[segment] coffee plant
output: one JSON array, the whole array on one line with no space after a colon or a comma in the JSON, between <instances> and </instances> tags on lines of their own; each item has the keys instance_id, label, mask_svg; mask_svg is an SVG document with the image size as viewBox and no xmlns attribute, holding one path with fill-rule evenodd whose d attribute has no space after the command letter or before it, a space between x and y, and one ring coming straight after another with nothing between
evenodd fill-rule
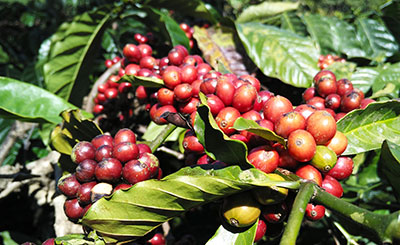
<instances>
[{"instance_id":1,"label":"coffee plant","mask_svg":"<svg viewBox=\"0 0 400 245\"><path fill-rule=\"evenodd\" d=\"M273 1L135 1L125 0L112 3L105 1L60 2L59 19L50 18L49 3L22 1L12 3L14 11L6 12L7 5L0 1L0 8L6 17L4 26L11 28L13 18L22 21L16 28L29 28L29 33L4 29L19 42L27 41L27 33L36 40L28 47L20 48L11 37L0 37L0 136L2 165L0 195L5 210L10 209L1 226L0 236L4 244L234 244L400 244L400 160L399 43L400 1L368 1L362 8L353 3L334 4L328 1L277 2ZM54 190L45 192L50 206L61 200L61 207L41 230L42 214L35 214L36 220L28 230L21 222L20 200L13 200L16 196L36 194L25 191L45 177ZM35 168L44 162L51 167L45 174ZM63 230L73 226L80 229L72 234ZM8 169L19 169L15 174Z\"/></svg>"}]
</instances>

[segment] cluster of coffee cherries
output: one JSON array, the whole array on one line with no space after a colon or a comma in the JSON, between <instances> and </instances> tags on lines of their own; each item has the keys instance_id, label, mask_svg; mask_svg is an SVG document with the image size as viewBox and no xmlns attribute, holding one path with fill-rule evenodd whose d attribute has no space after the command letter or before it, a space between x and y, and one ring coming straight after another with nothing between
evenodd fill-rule
<instances>
[{"instance_id":1,"label":"cluster of coffee cherries","mask_svg":"<svg viewBox=\"0 0 400 245\"><path fill-rule=\"evenodd\" d=\"M72 148L71 158L73 162L77 164L75 172L64 176L58 182L58 190L68 198L64 204L64 211L66 215L71 221L76 222L83 216L93 203L105 195L109 195L120 189L126 189L138 182L153 178L161 178L162 172L157 157L151 153L150 147L145 144L136 144L136 135L129 129L125 128L119 130L114 137L107 134L102 134L95 137L90 141L80 141Z\"/></svg>"},{"instance_id":2,"label":"cluster of coffee cherries","mask_svg":"<svg viewBox=\"0 0 400 245\"><path fill-rule=\"evenodd\" d=\"M181 24L179 25L181 29L185 32L185 34L189 40L189 45L191 49L194 47L194 40L193 38L194 28L187 24L187 23L181 22L183 23L179 23Z\"/></svg>"},{"instance_id":3,"label":"cluster of coffee cherries","mask_svg":"<svg viewBox=\"0 0 400 245\"><path fill-rule=\"evenodd\" d=\"M343 63L347 61L345 59L335 55L329 54L326 55L320 55L318 61L318 66L321 70L325 69L329 66L335 62L339 62Z\"/></svg>"},{"instance_id":4,"label":"cluster of coffee cherries","mask_svg":"<svg viewBox=\"0 0 400 245\"><path fill-rule=\"evenodd\" d=\"M307 105L310 105L318 109L324 109L330 113L338 120L351 111L355 109L363 109L370 103L374 102L375 100L365 97L364 93L360 90L354 87L351 81L345 78L337 80L335 74L328 70L322 70L313 78L313 86L305 90L303 94L303 99Z\"/></svg>"}]
</instances>

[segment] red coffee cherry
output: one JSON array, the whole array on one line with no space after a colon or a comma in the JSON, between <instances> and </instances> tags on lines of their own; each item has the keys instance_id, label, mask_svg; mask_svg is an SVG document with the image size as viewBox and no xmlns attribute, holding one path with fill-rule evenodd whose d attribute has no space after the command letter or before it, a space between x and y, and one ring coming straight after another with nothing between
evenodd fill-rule
<instances>
[{"instance_id":1,"label":"red coffee cherry","mask_svg":"<svg viewBox=\"0 0 400 245\"><path fill-rule=\"evenodd\" d=\"M338 157L338 159L335 166L326 174L338 180L342 180L347 178L352 174L353 168L353 160L349 157Z\"/></svg>"},{"instance_id":2,"label":"red coffee cherry","mask_svg":"<svg viewBox=\"0 0 400 245\"><path fill-rule=\"evenodd\" d=\"M169 51L168 56L169 63L176 66L180 66L183 62L183 59L187 56L182 50L175 47L175 48Z\"/></svg>"},{"instance_id":3,"label":"red coffee cherry","mask_svg":"<svg viewBox=\"0 0 400 245\"><path fill-rule=\"evenodd\" d=\"M158 159L154 154L150 153L146 153L142 154L138 160L140 160L138 161L145 164L148 166L150 173L150 178L157 176L158 172L160 168L160 164Z\"/></svg>"},{"instance_id":4,"label":"red coffee cherry","mask_svg":"<svg viewBox=\"0 0 400 245\"><path fill-rule=\"evenodd\" d=\"M343 189L340 183L334 178L328 175L327 174L322 182L322 188L326 190L325 191L339 198L342 197L343 193Z\"/></svg>"},{"instance_id":5,"label":"red coffee cherry","mask_svg":"<svg viewBox=\"0 0 400 245\"><path fill-rule=\"evenodd\" d=\"M316 108L314 106L306 104L302 104L298 106L294 109L294 111L298 112L306 119L308 119L309 116L316 111Z\"/></svg>"},{"instance_id":6,"label":"red coffee cherry","mask_svg":"<svg viewBox=\"0 0 400 245\"><path fill-rule=\"evenodd\" d=\"M344 112L349 112L360 107L361 103L361 102L363 99L359 92L352 90L352 91L346 94L342 97L340 109Z\"/></svg>"},{"instance_id":7,"label":"red coffee cherry","mask_svg":"<svg viewBox=\"0 0 400 245\"><path fill-rule=\"evenodd\" d=\"M138 72L137 76L138 74L138 76L149 77L153 75L152 71L149 69L145 68L141 68Z\"/></svg>"},{"instance_id":8,"label":"red coffee cherry","mask_svg":"<svg viewBox=\"0 0 400 245\"><path fill-rule=\"evenodd\" d=\"M232 82L222 79L217 79L217 82L215 90L215 94L222 100L225 105L226 106L230 106L232 103L233 99L236 89L233 84Z\"/></svg>"},{"instance_id":9,"label":"red coffee cherry","mask_svg":"<svg viewBox=\"0 0 400 245\"><path fill-rule=\"evenodd\" d=\"M321 79L315 84L316 91L320 96L324 98L329 95L332 94L336 93L337 89L336 78L325 78L325 77Z\"/></svg>"},{"instance_id":10,"label":"red coffee cherry","mask_svg":"<svg viewBox=\"0 0 400 245\"><path fill-rule=\"evenodd\" d=\"M262 211L262 215L267 222L275 224L278 223L282 223L285 219L286 218L289 211L288 208L287 204L284 202L282 202L277 204L271 205L267 205L263 207Z\"/></svg>"},{"instance_id":11,"label":"red coffee cherry","mask_svg":"<svg viewBox=\"0 0 400 245\"><path fill-rule=\"evenodd\" d=\"M113 147L109 145L103 145L98 148L95 153L95 159L98 163L99 162L105 158L109 158L113 156Z\"/></svg>"},{"instance_id":12,"label":"red coffee cherry","mask_svg":"<svg viewBox=\"0 0 400 245\"><path fill-rule=\"evenodd\" d=\"M137 46L139 49L142 57L145 56L152 56L152 50L151 46L147 44L142 43Z\"/></svg>"},{"instance_id":13,"label":"red coffee cherry","mask_svg":"<svg viewBox=\"0 0 400 245\"><path fill-rule=\"evenodd\" d=\"M199 142L197 137L192 135L190 135L185 137L184 138L182 144L184 149L187 151L199 153L203 153L204 152L204 148L202 144Z\"/></svg>"},{"instance_id":14,"label":"red coffee cherry","mask_svg":"<svg viewBox=\"0 0 400 245\"><path fill-rule=\"evenodd\" d=\"M190 100L190 99L192 96L192 87L190 84L186 83L183 83L176 86L173 91L174 97L178 102L184 102Z\"/></svg>"},{"instance_id":15,"label":"red coffee cherry","mask_svg":"<svg viewBox=\"0 0 400 245\"><path fill-rule=\"evenodd\" d=\"M182 82L181 79L181 75L180 68L178 67L172 66L168 66L166 70L164 72L162 76L162 78L164 82L164 84L167 88L172 89Z\"/></svg>"},{"instance_id":16,"label":"red coffee cherry","mask_svg":"<svg viewBox=\"0 0 400 245\"><path fill-rule=\"evenodd\" d=\"M138 98L138 99L143 101L148 99L149 98L149 94L146 88L142 85L141 85L136 88L135 93L136 98Z\"/></svg>"},{"instance_id":17,"label":"red coffee cherry","mask_svg":"<svg viewBox=\"0 0 400 245\"><path fill-rule=\"evenodd\" d=\"M314 112L307 120L306 123L306 129L314 138L316 143L319 144L324 144L328 142L329 140L333 138L336 133L336 122L333 116L329 113L323 110Z\"/></svg>"},{"instance_id":18,"label":"red coffee cherry","mask_svg":"<svg viewBox=\"0 0 400 245\"><path fill-rule=\"evenodd\" d=\"M104 94L106 98L107 99L111 100L112 99L116 99L118 96L118 90L115 88L110 88L106 89L106 90Z\"/></svg>"},{"instance_id":19,"label":"red coffee cherry","mask_svg":"<svg viewBox=\"0 0 400 245\"><path fill-rule=\"evenodd\" d=\"M207 97L207 105L208 105L213 116L216 117L219 112L225 107L225 105L221 99L217 96L213 94L208 94Z\"/></svg>"},{"instance_id":20,"label":"red coffee cherry","mask_svg":"<svg viewBox=\"0 0 400 245\"><path fill-rule=\"evenodd\" d=\"M131 185L133 184L120 183L122 184L118 184L113 190L113 193L121 189L124 190L128 189L133 186Z\"/></svg>"},{"instance_id":21,"label":"red coffee cherry","mask_svg":"<svg viewBox=\"0 0 400 245\"><path fill-rule=\"evenodd\" d=\"M257 92L260 91L261 85L259 80L253 76L249 75L241 75L239 78L239 79L244 81L250 84L255 88L256 88Z\"/></svg>"},{"instance_id":22,"label":"red coffee cherry","mask_svg":"<svg viewBox=\"0 0 400 245\"><path fill-rule=\"evenodd\" d=\"M137 76L141 68L139 65L135 64L130 64L125 67L125 74L128 75L133 75Z\"/></svg>"},{"instance_id":23,"label":"red coffee cherry","mask_svg":"<svg viewBox=\"0 0 400 245\"><path fill-rule=\"evenodd\" d=\"M216 78L207 78L209 79L204 79L202 83L200 85L200 91L206 95L210 94L214 94L216 90L217 83L218 83Z\"/></svg>"},{"instance_id":24,"label":"red coffee cherry","mask_svg":"<svg viewBox=\"0 0 400 245\"><path fill-rule=\"evenodd\" d=\"M247 158L252 165L258 169L266 173L270 173L274 171L278 166L279 160L279 156L278 152L274 150L269 146L264 145L266 146L262 146L252 149L247 157Z\"/></svg>"},{"instance_id":25,"label":"red coffee cherry","mask_svg":"<svg viewBox=\"0 0 400 245\"><path fill-rule=\"evenodd\" d=\"M123 53L124 57L130 61L131 62L137 62L139 61L141 57L141 54L140 50L136 45L132 44L126 44L123 49Z\"/></svg>"},{"instance_id":26,"label":"red coffee cherry","mask_svg":"<svg viewBox=\"0 0 400 245\"><path fill-rule=\"evenodd\" d=\"M147 243L151 244L152 245L165 245L166 243L164 235L160 233L156 233Z\"/></svg>"},{"instance_id":27,"label":"red coffee cherry","mask_svg":"<svg viewBox=\"0 0 400 245\"><path fill-rule=\"evenodd\" d=\"M285 138L287 138L291 132L292 132L298 129L305 129L306 123L306 121L304 117L299 113L295 111L291 111L282 115L279 119L274 125L275 131L277 134Z\"/></svg>"},{"instance_id":28,"label":"red coffee cherry","mask_svg":"<svg viewBox=\"0 0 400 245\"><path fill-rule=\"evenodd\" d=\"M365 109L368 104L375 102L375 100L368 98L364 99L363 99L360 104L360 108L363 109Z\"/></svg>"},{"instance_id":29,"label":"red coffee cherry","mask_svg":"<svg viewBox=\"0 0 400 245\"><path fill-rule=\"evenodd\" d=\"M69 219L74 222L75 222L84 216L84 209L79 203L77 198L73 198L75 199L70 199L65 201L64 206L64 212Z\"/></svg>"},{"instance_id":30,"label":"red coffee cherry","mask_svg":"<svg viewBox=\"0 0 400 245\"><path fill-rule=\"evenodd\" d=\"M216 118L216 122L219 127L225 134L229 135L233 134L236 130L232 127L237 118L240 117L240 113L236 108L232 107L225 107L218 113Z\"/></svg>"},{"instance_id":31,"label":"red coffee cherry","mask_svg":"<svg viewBox=\"0 0 400 245\"><path fill-rule=\"evenodd\" d=\"M353 86L350 80L344 78L337 81L337 92L336 92L339 96L343 96L349 92L353 90Z\"/></svg>"},{"instance_id":32,"label":"red coffee cherry","mask_svg":"<svg viewBox=\"0 0 400 245\"><path fill-rule=\"evenodd\" d=\"M137 160L131 160L125 164L122 171L122 175L125 180L131 184L134 184L145 180L150 179L150 170L148 166L144 163L141 162Z\"/></svg>"},{"instance_id":33,"label":"red coffee cherry","mask_svg":"<svg viewBox=\"0 0 400 245\"><path fill-rule=\"evenodd\" d=\"M267 100L274 96L275 95L271 92L267 90L262 90L264 91L259 91L258 94L256 101L254 103L253 109L257 111L261 111L263 108Z\"/></svg>"},{"instance_id":34,"label":"red coffee cherry","mask_svg":"<svg viewBox=\"0 0 400 245\"><path fill-rule=\"evenodd\" d=\"M311 87L309 88L308 88L303 92L302 97L304 101L307 101L316 96L316 91L315 87Z\"/></svg>"},{"instance_id":35,"label":"red coffee cherry","mask_svg":"<svg viewBox=\"0 0 400 245\"><path fill-rule=\"evenodd\" d=\"M140 156L145 153L147 152L148 153L152 153L152 151L150 147L146 144L142 143L143 144L137 144L137 146L139 150L139 156Z\"/></svg>"},{"instance_id":36,"label":"red coffee cherry","mask_svg":"<svg viewBox=\"0 0 400 245\"><path fill-rule=\"evenodd\" d=\"M243 114L242 113L242 117L249 120L256 121L261 120L262 118L260 113L254 110L249 110L251 111L248 111Z\"/></svg>"},{"instance_id":37,"label":"red coffee cherry","mask_svg":"<svg viewBox=\"0 0 400 245\"><path fill-rule=\"evenodd\" d=\"M247 145L248 144L248 140L244 135L238 134L234 134L230 136L230 139L238 140L241 141Z\"/></svg>"},{"instance_id":38,"label":"red coffee cherry","mask_svg":"<svg viewBox=\"0 0 400 245\"><path fill-rule=\"evenodd\" d=\"M277 148L276 148L279 154L279 160L278 167L289 169L294 169L299 165L299 161L298 161L292 157L288 150L283 148L284 147L280 148L281 147Z\"/></svg>"},{"instance_id":39,"label":"red coffee cherry","mask_svg":"<svg viewBox=\"0 0 400 245\"><path fill-rule=\"evenodd\" d=\"M209 64L205 63L202 63L198 64L196 68L197 68L198 75L204 75L208 73L208 72L212 70L211 66Z\"/></svg>"},{"instance_id":40,"label":"red coffee cherry","mask_svg":"<svg viewBox=\"0 0 400 245\"><path fill-rule=\"evenodd\" d=\"M255 101L257 97L257 91L255 87L249 84L245 84L240 87L235 91L232 102L232 106L239 110L239 112L243 113L248 111L252 109Z\"/></svg>"},{"instance_id":41,"label":"red coffee cherry","mask_svg":"<svg viewBox=\"0 0 400 245\"><path fill-rule=\"evenodd\" d=\"M315 75L313 79L314 85L316 85L321 81L327 79L336 81L336 77L333 72L332 72L328 70L322 70Z\"/></svg>"},{"instance_id":42,"label":"red coffee cherry","mask_svg":"<svg viewBox=\"0 0 400 245\"><path fill-rule=\"evenodd\" d=\"M105 64L106 67L109 68L114 64L112 60L108 59L106 59L104 64Z\"/></svg>"},{"instance_id":43,"label":"red coffee cherry","mask_svg":"<svg viewBox=\"0 0 400 245\"><path fill-rule=\"evenodd\" d=\"M104 93L105 92L108 87L109 89L109 85L106 83L102 83L104 84L100 84L97 89L98 91L98 93Z\"/></svg>"},{"instance_id":44,"label":"red coffee cherry","mask_svg":"<svg viewBox=\"0 0 400 245\"><path fill-rule=\"evenodd\" d=\"M154 118L152 118L155 123L159 125L167 124L168 122L165 118L161 117L165 114L164 113L170 112L168 113L177 113L177 111L175 107L171 105L164 105L166 106L162 106L156 110L154 114Z\"/></svg>"},{"instance_id":45,"label":"red coffee cherry","mask_svg":"<svg viewBox=\"0 0 400 245\"><path fill-rule=\"evenodd\" d=\"M92 145L97 149L98 148L101 146L106 145L108 145L112 146L114 141L112 136L105 134L100 134L102 135L98 135L91 140Z\"/></svg>"},{"instance_id":46,"label":"red coffee cherry","mask_svg":"<svg viewBox=\"0 0 400 245\"><path fill-rule=\"evenodd\" d=\"M67 175L60 178L57 185L58 188L61 192L63 194L67 197L69 198L73 198L76 197L77 192L80 186L80 184L76 178L75 175Z\"/></svg>"},{"instance_id":47,"label":"red coffee cherry","mask_svg":"<svg viewBox=\"0 0 400 245\"><path fill-rule=\"evenodd\" d=\"M93 160L87 159L79 163L79 164L76 169L75 174L76 179L81 182L88 182L94 179L95 175L95 169L97 165L97 162Z\"/></svg>"},{"instance_id":48,"label":"red coffee cherry","mask_svg":"<svg viewBox=\"0 0 400 245\"><path fill-rule=\"evenodd\" d=\"M312 106L319 110L321 110L325 109L325 99L321 97L317 96L314 97L309 100L305 102L307 103L307 104Z\"/></svg>"},{"instance_id":49,"label":"red coffee cherry","mask_svg":"<svg viewBox=\"0 0 400 245\"><path fill-rule=\"evenodd\" d=\"M341 103L341 97L337 94L329 94L325 99L325 107L330 109L335 110L339 108Z\"/></svg>"},{"instance_id":50,"label":"red coffee cherry","mask_svg":"<svg viewBox=\"0 0 400 245\"><path fill-rule=\"evenodd\" d=\"M92 188L98 183L95 181L91 181L93 182L90 182L82 184L78 190L77 195L78 202L82 205L86 205L90 203L91 203L91 192Z\"/></svg>"},{"instance_id":51,"label":"red coffee cherry","mask_svg":"<svg viewBox=\"0 0 400 245\"><path fill-rule=\"evenodd\" d=\"M348 143L347 137L342 133L340 131L336 131L336 132L333 138L328 141L325 145L330 149L334 151L338 156L340 155L346 150Z\"/></svg>"},{"instance_id":52,"label":"red coffee cherry","mask_svg":"<svg viewBox=\"0 0 400 245\"><path fill-rule=\"evenodd\" d=\"M288 151L292 157L296 160L301 162L305 162L310 161L313 157L316 151L316 143L313 136L307 131L306 130L298 129L289 134L287 145L288 149Z\"/></svg>"},{"instance_id":53,"label":"red coffee cherry","mask_svg":"<svg viewBox=\"0 0 400 245\"><path fill-rule=\"evenodd\" d=\"M104 110L104 106L100 104L96 104L93 108L93 112L96 116L97 115L101 114Z\"/></svg>"},{"instance_id":54,"label":"red coffee cherry","mask_svg":"<svg viewBox=\"0 0 400 245\"><path fill-rule=\"evenodd\" d=\"M335 116L335 120L337 121L344 117L346 114L347 113L341 112L337 113Z\"/></svg>"},{"instance_id":55,"label":"red coffee cherry","mask_svg":"<svg viewBox=\"0 0 400 245\"><path fill-rule=\"evenodd\" d=\"M315 168L312 166L308 164L306 165L304 165L297 169L296 174L298 176L301 178L308 180L313 181L319 185L320 187L322 184L322 176L320 172Z\"/></svg>"},{"instance_id":56,"label":"red coffee cherry","mask_svg":"<svg viewBox=\"0 0 400 245\"><path fill-rule=\"evenodd\" d=\"M279 117L285 113L292 111L293 109L292 103L286 98L278 95L279 96L271 97L265 104L263 110L264 118L274 123L279 119Z\"/></svg>"},{"instance_id":57,"label":"red coffee cherry","mask_svg":"<svg viewBox=\"0 0 400 245\"><path fill-rule=\"evenodd\" d=\"M142 57L139 62L140 67L142 68L146 68L152 70L157 64L156 59L154 57L150 56L142 56Z\"/></svg>"},{"instance_id":58,"label":"red coffee cherry","mask_svg":"<svg viewBox=\"0 0 400 245\"><path fill-rule=\"evenodd\" d=\"M129 142L133 144L136 143L136 136L134 132L128 128L124 128L122 129L121 129L115 134L114 139L114 145L116 145L123 142Z\"/></svg>"},{"instance_id":59,"label":"red coffee cherry","mask_svg":"<svg viewBox=\"0 0 400 245\"><path fill-rule=\"evenodd\" d=\"M309 203L306 208L306 217L310 220L315 221L319 220L323 218L325 214L325 207L322 205L316 205Z\"/></svg>"},{"instance_id":60,"label":"red coffee cherry","mask_svg":"<svg viewBox=\"0 0 400 245\"><path fill-rule=\"evenodd\" d=\"M193 65L184 65L181 69L181 79L182 83L188 83L190 84L197 79L198 74L197 72L197 68Z\"/></svg>"},{"instance_id":61,"label":"red coffee cherry","mask_svg":"<svg viewBox=\"0 0 400 245\"><path fill-rule=\"evenodd\" d=\"M196 111L198 106L200 105L200 100L197 98L192 97L189 101L181 103L179 103L178 108L180 113L185 114L190 114Z\"/></svg>"},{"instance_id":62,"label":"red coffee cherry","mask_svg":"<svg viewBox=\"0 0 400 245\"><path fill-rule=\"evenodd\" d=\"M102 181L109 182L113 183L118 182L121 176L122 169L122 165L121 162L114 158L107 158L98 163L95 170L95 175L97 179L97 180Z\"/></svg>"},{"instance_id":63,"label":"red coffee cherry","mask_svg":"<svg viewBox=\"0 0 400 245\"><path fill-rule=\"evenodd\" d=\"M126 162L131 160L136 159L139 157L139 150L135 143L127 142L122 142L120 143L115 145L113 149L113 157L120 161L121 162Z\"/></svg>"},{"instance_id":64,"label":"red coffee cherry","mask_svg":"<svg viewBox=\"0 0 400 245\"><path fill-rule=\"evenodd\" d=\"M257 225L256 233L255 235L254 242L256 242L260 241L265 234L267 229L267 225L266 224L263 220L259 219Z\"/></svg>"},{"instance_id":65,"label":"red coffee cherry","mask_svg":"<svg viewBox=\"0 0 400 245\"><path fill-rule=\"evenodd\" d=\"M89 142L85 141L79 141L73 148L71 154L71 160L76 163L79 163L87 159L94 159L95 153L96 148Z\"/></svg>"},{"instance_id":66,"label":"red coffee cherry","mask_svg":"<svg viewBox=\"0 0 400 245\"><path fill-rule=\"evenodd\" d=\"M160 88L157 93L157 97L158 101L161 105L173 105L174 103L174 91L167 88Z\"/></svg>"}]
</instances>

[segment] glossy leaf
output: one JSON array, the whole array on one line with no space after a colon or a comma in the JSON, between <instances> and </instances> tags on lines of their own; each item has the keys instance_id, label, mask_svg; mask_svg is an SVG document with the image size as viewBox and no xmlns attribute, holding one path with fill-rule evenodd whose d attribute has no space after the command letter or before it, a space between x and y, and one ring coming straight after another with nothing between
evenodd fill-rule
<instances>
[{"instance_id":1,"label":"glossy leaf","mask_svg":"<svg viewBox=\"0 0 400 245\"><path fill-rule=\"evenodd\" d=\"M317 62L320 52L311 40L288 31L271 26L263 25L259 23L236 24L239 36L248 54L253 61L261 70L265 75L277 78L286 83L298 87L310 87L313 76L318 72Z\"/></svg>"},{"instance_id":2,"label":"glossy leaf","mask_svg":"<svg viewBox=\"0 0 400 245\"><path fill-rule=\"evenodd\" d=\"M299 35L306 36L307 32L306 27L300 17L296 15L295 11L290 11L292 12L286 12L282 13L280 17L281 19L281 28L290 31Z\"/></svg>"},{"instance_id":3,"label":"glossy leaf","mask_svg":"<svg viewBox=\"0 0 400 245\"><path fill-rule=\"evenodd\" d=\"M78 106L82 103L82 98L87 94L90 84L89 76L93 63L95 57L95 53L100 46L102 36L110 18L106 11L99 10L91 12L87 12L76 17L72 22L62 25L52 39L49 61L44 65L44 76L46 88L51 92L54 93Z\"/></svg>"},{"instance_id":4,"label":"glossy leaf","mask_svg":"<svg viewBox=\"0 0 400 245\"><path fill-rule=\"evenodd\" d=\"M152 141L156 139L157 137L168 125L158 125L153 122L149 122L151 123L148 125L146 130L142 137L144 140L148 141ZM185 128L177 127L167 138L165 141L177 141L180 135L186 130Z\"/></svg>"},{"instance_id":5,"label":"glossy leaf","mask_svg":"<svg viewBox=\"0 0 400 245\"><path fill-rule=\"evenodd\" d=\"M166 29L169 35L172 45L173 46L179 45L177 44L183 45L189 50L190 50L189 41L185 33L180 27L178 23L172 18L168 15L161 11L154 8L151 8L153 12L159 16L159 21L160 23L164 23Z\"/></svg>"},{"instance_id":6,"label":"glossy leaf","mask_svg":"<svg viewBox=\"0 0 400 245\"><path fill-rule=\"evenodd\" d=\"M396 39L398 44L400 41L400 2L396 1L390 1L386 4L385 4L381 10L382 12L382 18L386 25L386 26L390 31Z\"/></svg>"},{"instance_id":7,"label":"glossy leaf","mask_svg":"<svg viewBox=\"0 0 400 245\"><path fill-rule=\"evenodd\" d=\"M287 144L286 143L284 138L278 135L274 132L261 126L254 121L240 117L235 122L233 127L237 130L240 131L245 130L255 134L263 138L268 140L277 142L283 145Z\"/></svg>"},{"instance_id":8,"label":"glossy leaf","mask_svg":"<svg viewBox=\"0 0 400 245\"><path fill-rule=\"evenodd\" d=\"M58 116L63 110L76 108L75 106L67 102L63 99L51 93L46 90L31 84L23 82L13 79L4 77L0 77L0 114L2 117L16 119L22 121L44 123L48 122L53 123L59 123L62 119Z\"/></svg>"},{"instance_id":9,"label":"glossy leaf","mask_svg":"<svg viewBox=\"0 0 400 245\"><path fill-rule=\"evenodd\" d=\"M221 225L213 236L206 244L207 245L214 245L227 244L236 245L253 244L253 243L256 233L258 222L257 222L248 229L243 232L238 233L234 233L226 229Z\"/></svg>"},{"instance_id":10,"label":"glossy leaf","mask_svg":"<svg viewBox=\"0 0 400 245\"><path fill-rule=\"evenodd\" d=\"M390 184L393 188L395 194L398 201L400 200L400 149L399 145L388 140L383 141L381 156L379 163L383 173L386 177Z\"/></svg>"},{"instance_id":11,"label":"glossy leaf","mask_svg":"<svg viewBox=\"0 0 400 245\"><path fill-rule=\"evenodd\" d=\"M231 73L234 73L238 75L248 74L245 66L243 63L243 58L236 50L236 46L234 39L235 34L233 29L226 27L221 27L201 28L195 26L194 29L195 31L193 36L197 42L198 47L202 51L204 59L216 70L226 73L226 72L220 69L221 65L227 70Z\"/></svg>"},{"instance_id":12,"label":"glossy leaf","mask_svg":"<svg viewBox=\"0 0 400 245\"><path fill-rule=\"evenodd\" d=\"M362 42L362 46L366 53L368 57L379 62L383 61L388 57L392 56L396 52L398 51L398 45L395 40L393 36L387 29L385 25L373 19L360 18L356 20L357 32L357 38Z\"/></svg>"},{"instance_id":13,"label":"glossy leaf","mask_svg":"<svg viewBox=\"0 0 400 245\"><path fill-rule=\"evenodd\" d=\"M356 70L348 79L350 79L354 87L358 88L364 92L365 93L369 91L371 89L372 85L377 77L379 77L379 71L380 69L376 67L358 67Z\"/></svg>"},{"instance_id":14,"label":"glossy leaf","mask_svg":"<svg viewBox=\"0 0 400 245\"><path fill-rule=\"evenodd\" d=\"M163 86L163 80L158 78L152 77L146 77L130 75L125 75L118 81L121 82L128 82L132 84L133 85L142 85L146 87L151 87L158 88Z\"/></svg>"},{"instance_id":15,"label":"glossy leaf","mask_svg":"<svg viewBox=\"0 0 400 245\"><path fill-rule=\"evenodd\" d=\"M262 22L265 18L280 14L287 11L295 10L299 7L299 2L264 2L255 5L251 5L245 9L243 11L237 18L237 22L239 23L252 22L252 21L257 22Z\"/></svg>"},{"instance_id":16,"label":"glossy leaf","mask_svg":"<svg viewBox=\"0 0 400 245\"><path fill-rule=\"evenodd\" d=\"M217 170L213 169L206 170L199 167L192 168L188 167L180 169L179 171L164 178L160 181L156 180L149 180L137 183L131 189L118 191L108 198L103 198L93 204L82 220L83 225L93 228L100 235L102 235L106 242L114 242L134 239L144 235L170 219L178 216L194 207L208 203L242 191L248 190L256 186L282 186L290 188L299 188L299 182L285 181L273 181L263 172L254 168L243 171L237 166L232 166L226 168Z\"/></svg>"},{"instance_id":17,"label":"glossy leaf","mask_svg":"<svg viewBox=\"0 0 400 245\"><path fill-rule=\"evenodd\" d=\"M228 137L218 126L209 110L204 94L200 94L200 97L202 104L197 110L194 128L198 139L200 143L204 146L206 154L216 160L219 160L228 164L235 165L240 165L244 170L253 166L248 162L247 157L247 149L246 145L242 142L237 140L233 140Z\"/></svg>"},{"instance_id":18,"label":"glossy leaf","mask_svg":"<svg viewBox=\"0 0 400 245\"><path fill-rule=\"evenodd\" d=\"M83 234L69 234L61 237L57 237L55 240L55 244L72 245L101 245L105 244L104 241L101 240L97 238L98 239L93 239Z\"/></svg>"},{"instance_id":19,"label":"glossy leaf","mask_svg":"<svg viewBox=\"0 0 400 245\"><path fill-rule=\"evenodd\" d=\"M377 102L369 104L364 110L361 109L355 110L349 113L343 118L337 122L337 129L345 134L348 140L348 146L343 155L349 155L361 153L380 148L382 143L385 139L396 143L400 143L400 102L396 101L387 101L385 102Z\"/></svg>"},{"instance_id":20,"label":"glossy leaf","mask_svg":"<svg viewBox=\"0 0 400 245\"><path fill-rule=\"evenodd\" d=\"M357 64L353 62L345 61L347 62L335 62L328 66L326 69L332 71L335 75L337 80L344 78L350 79L354 73L357 67Z\"/></svg>"}]
</instances>

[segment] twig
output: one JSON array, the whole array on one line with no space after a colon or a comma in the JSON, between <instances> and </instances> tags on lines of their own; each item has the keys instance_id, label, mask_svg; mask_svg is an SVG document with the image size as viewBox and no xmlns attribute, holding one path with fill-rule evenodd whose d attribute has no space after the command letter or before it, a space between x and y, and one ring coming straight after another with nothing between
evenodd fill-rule
<instances>
[{"instance_id":1,"label":"twig","mask_svg":"<svg viewBox=\"0 0 400 245\"><path fill-rule=\"evenodd\" d=\"M161 151L169 154L176 157L179 160L183 160L184 158L184 154L181 153L177 151L171 149L164 146L159 146L161 147L158 147L157 151Z\"/></svg>"},{"instance_id":2,"label":"twig","mask_svg":"<svg viewBox=\"0 0 400 245\"><path fill-rule=\"evenodd\" d=\"M118 71L121 66L120 62L118 62L109 68L97 79L88 95L84 97L83 102L82 108L86 111L92 113L94 104L94 101L93 101L97 94L97 90L99 85L105 83L109 77L113 74Z\"/></svg>"}]
</instances>

